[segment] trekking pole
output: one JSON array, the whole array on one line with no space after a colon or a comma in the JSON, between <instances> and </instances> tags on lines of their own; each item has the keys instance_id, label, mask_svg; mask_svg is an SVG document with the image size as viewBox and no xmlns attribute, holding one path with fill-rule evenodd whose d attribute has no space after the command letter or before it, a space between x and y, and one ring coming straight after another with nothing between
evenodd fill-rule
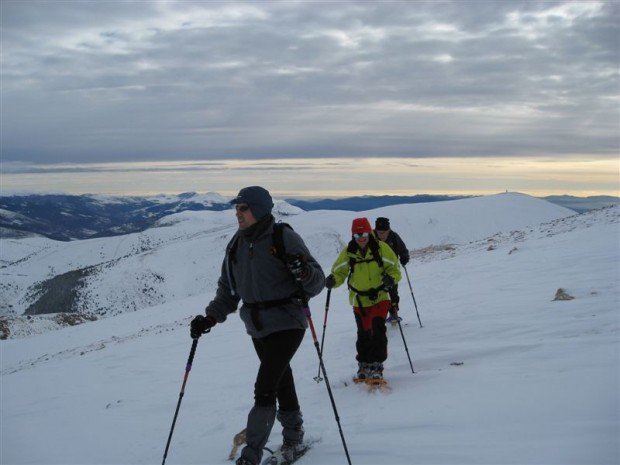
<instances>
[{"instance_id":1,"label":"trekking pole","mask_svg":"<svg viewBox=\"0 0 620 465\"><path fill-rule=\"evenodd\" d=\"M163 458L162 465L165 464L170 444L174 429L184 392L189 373L191 369L193 360L198 342L198 338L193 339L193 340L189 356L187 363L184 377L181 389L172 424L170 432L168 438Z\"/></svg>"},{"instance_id":2,"label":"trekking pole","mask_svg":"<svg viewBox=\"0 0 620 465\"><path fill-rule=\"evenodd\" d=\"M320 370L322 370L328 392L338 427L347 459L349 465L351 465L351 461L338 414L335 402L324 364L312 318L307 299L304 294L303 300L304 304L304 311L308 320L317 354L319 358Z\"/></svg>"},{"instance_id":3,"label":"trekking pole","mask_svg":"<svg viewBox=\"0 0 620 465\"><path fill-rule=\"evenodd\" d=\"M332 288L328 289L325 307L324 323L322 336L320 348L320 353L323 354L323 350L326 330L327 318L329 307L331 293L331 289ZM320 376L321 372L321 367L319 362L318 372L317 376L313 379L318 383L319 383L324 379Z\"/></svg>"},{"instance_id":4,"label":"trekking pole","mask_svg":"<svg viewBox=\"0 0 620 465\"><path fill-rule=\"evenodd\" d=\"M406 275L408 283L410 289L414 304L417 316L419 322L420 328L422 328L422 324L421 322L417 304L415 298L412 288L411 282L408 273L406 266L402 266L405 270Z\"/></svg>"},{"instance_id":5,"label":"trekking pole","mask_svg":"<svg viewBox=\"0 0 620 465\"><path fill-rule=\"evenodd\" d=\"M341 425L340 420L335 402L324 364L321 351L312 318L307 296L300 280L293 275L292 275L297 286L302 302L305 315L308 321L316 351L319 358L319 368L322 370L328 392L336 420L346 457L349 465L351 465L351 460Z\"/></svg>"},{"instance_id":6,"label":"trekking pole","mask_svg":"<svg viewBox=\"0 0 620 465\"><path fill-rule=\"evenodd\" d=\"M415 373L412 361L410 356L409 353L408 347L406 342L401 323L399 319L397 319L397 321L400 331L403 341L408 359L413 373L415 374Z\"/></svg>"}]
</instances>

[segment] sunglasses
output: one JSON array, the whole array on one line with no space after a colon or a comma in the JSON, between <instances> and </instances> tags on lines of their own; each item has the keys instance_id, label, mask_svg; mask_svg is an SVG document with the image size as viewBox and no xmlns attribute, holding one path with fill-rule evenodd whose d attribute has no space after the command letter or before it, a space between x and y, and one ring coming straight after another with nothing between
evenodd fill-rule
<instances>
[{"instance_id":1,"label":"sunglasses","mask_svg":"<svg viewBox=\"0 0 620 465\"><path fill-rule=\"evenodd\" d=\"M244 212L248 211L250 207L247 205L236 205L235 207L236 211L243 212Z\"/></svg>"},{"instance_id":2,"label":"sunglasses","mask_svg":"<svg viewBox=\"0 0 620 465\"><path fill-rule=\"evenodd\" d=\"M369 237L369 233L365 232L363 233L357 233L353 234L353 237L354 239L367 238Z\"/></svg>"}]
</instances>

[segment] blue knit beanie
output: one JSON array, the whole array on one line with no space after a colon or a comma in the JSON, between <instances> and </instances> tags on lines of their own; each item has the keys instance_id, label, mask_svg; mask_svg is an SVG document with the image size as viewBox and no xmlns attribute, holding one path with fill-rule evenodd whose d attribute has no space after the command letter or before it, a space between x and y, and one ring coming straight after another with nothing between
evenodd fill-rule
<instances>
[{"instance_id":1,"label":"blue knit beanie","mask_svg":"<svg viewBox=\"0 0 620 465\"><path fill-rule=\"evenodd\" d=\"M244 203L248 205L255 219L259 220L269 214L274 206L272 198L269 192L261 186L251 186L250 187L246 187L240 190L237 196L229 203L234 204L239 204Z\"/></svg>"}]
</instances>

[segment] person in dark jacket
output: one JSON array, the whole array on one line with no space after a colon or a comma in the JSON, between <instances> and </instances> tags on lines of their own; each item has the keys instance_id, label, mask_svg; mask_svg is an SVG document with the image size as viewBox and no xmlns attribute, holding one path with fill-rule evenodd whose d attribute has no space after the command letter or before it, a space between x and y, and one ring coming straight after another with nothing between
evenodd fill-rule
<instances>
[{"instance_id":1,"label":"person in dark jacket","mask_svg":"<svg viewBox=\"0 0 620 465\"><path fill-rule=\"evenodd\" d=\"M254 389L254 404L247 418L247 442L236 465L258 465L276 418L283 427L283 456L292 458L303 446L303 421L290 363L302 340L308 325L299 293L301 287L307 298L315 297L324 288L325 276L320 266L310 253L299 235L289 227L282 226L282 239L286 256L285 260L277 256L274 244L274 219L271 213L273 202L269 192L260 186L242 188L237 197L231 201L235 206L239 229L228 244L215 297L206 307L205 314L196 316L191 323L191 335L193 339L209 331L215 324L224 322L229 314L235 311L241 300L240 316L252 341L260 362Z\"/></svg>"},{"instance_id":2,"label":"person in dark jacket","mask_svg":"<svg viewBox=\"0 0 620 465\"><path fill-rule=\"evenodd\" d=\"M403 240L401 238L397 233L391 230L389 218L383 217L378 217L375 222L375 234L378 239L388 244L398 257L400 262L403 267L409 262L409 251ZM390 322L402 319L398 316L399 304L399 297L397 284L390 289L390 297L392 304L389 313L391 314L386 321Z\"/></svg>"}]
</instances>

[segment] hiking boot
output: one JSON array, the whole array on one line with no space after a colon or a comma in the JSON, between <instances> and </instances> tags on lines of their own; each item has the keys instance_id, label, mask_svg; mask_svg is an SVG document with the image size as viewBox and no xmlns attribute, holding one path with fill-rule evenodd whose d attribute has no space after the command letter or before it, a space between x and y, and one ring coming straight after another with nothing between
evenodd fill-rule
<instances>
[{"instance_id":1,"label":"hiking boot","mask_svg":"<svg viewBox=\"0 0 620 465\"><path fill-rule=\"evenodd\" d=\"M280 450L283 458L287 461L294 461L306 451L306 447L302 441L293 441L285 439L284 440Z\"/></svg>"},{"instance_id":2,"label":"hiking boot","mask_svg":"<svg viewBox=\"0 0 620 465\"><path fill-rule=\"evenodd\" d=\"M363 380L369 378L370 372L370 367L368 363L364 362L358 362L358 370L356 376L357 379L361 379Z\"/></svg>"},{"instance_id":3,"label":"hiking boot","mask_svg":"<svg viewBox=\"0 0 620 465\"><path fill-rule=\"evenodd\" d=\"M369 365L371 365L370 369L369 378L375 380L379 380L383 379L383 364L380 362L375 362L371 364Z\"/></svg>"},{"instance_id":4,"label":"hiking boot","mask_svg":"<svg viewBox=\"0 0 620 465\"><path fill-rule=\"evenodd\" d=\"M386 320L386 322L393 323L395 323L402 320L402 318L398 316L398 312L399 310L398 305L393 303L389 310L389 315Z\"/></svg>"},{"instance_id":5,"label":"hiking boot","mask_svg":"<svg viewBox=\"0 0 620 465\"><path fill-rule=\"evenodd\" d=\"M255 463L242 456L236 460L235 465L256 465Z\"/></svg>"}]
</instances>

